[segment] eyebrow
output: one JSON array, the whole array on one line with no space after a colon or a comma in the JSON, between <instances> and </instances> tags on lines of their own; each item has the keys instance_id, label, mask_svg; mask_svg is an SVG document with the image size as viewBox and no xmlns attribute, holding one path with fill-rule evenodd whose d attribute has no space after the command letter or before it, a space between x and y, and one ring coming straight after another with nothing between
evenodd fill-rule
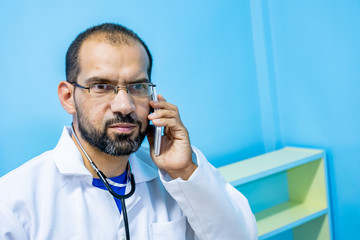
<instances>
[{"instance_id":1,"label":"eyebrow","mask_svg":"<svg viewBox=\"0 0 360 240\"><path fill-rule=\"evenodd\" d=\"M86 84L90 85L96 83L108 83L115 84L116 81L104 78L98 77L92 77L90 78L85 80Z\"/></svg>"},{"instance_id":2,"label":"eyebrow","mask_svg":"<svg viewBox=\"0 0 360 240\"><path fill-rule=\"evenodd\" d=\"M134 81L128 82L124 82L127 84L143 83L149 83L150 82L149 79L145 78L140 78L142 79L138 79Z\"/></svg>"},{"instance_id":3,"label":"eyebrow","mask_svg":"<svg viewBox=\"0 0 360 240\"><path fill-rule=\"evenodd\" d=\"M105 83L117 85L117 80L113 80L100 77L92 77L88 79L84 82L89 85L96 83ZM126 81L125 82L126 86L127 84L144 83L148 83L150 82L149 79L145 78L141 78L130 82Z\"/></svg>"}]
</instances>

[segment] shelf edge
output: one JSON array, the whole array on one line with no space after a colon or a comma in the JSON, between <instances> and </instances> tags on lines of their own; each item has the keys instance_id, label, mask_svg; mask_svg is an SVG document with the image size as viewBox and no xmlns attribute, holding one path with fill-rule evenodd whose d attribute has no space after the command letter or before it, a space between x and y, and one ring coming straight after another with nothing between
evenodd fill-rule
<instances>
[{"instance_id":1,"label":"shelf edge","mask_svg":"<svg viewBox=\"0 0 360 240\"><path fill-rule=\"evenodd\" d=\"M245 177L235 180L234 180L229 183L233 186L237 186L266 177L274 174L279 173L298 166L317 160L321 158L324 158L324 153L318 153L318 154L305 158L286 164L261 172Z\"/></svg>"},{"instance_id":2,"label":"shelf edge","mask_svg":"<svg viewBox=\"0 0 360 240\"><path fill-rule=\"evenodd\" d=\"M290 223L282 227L276 229L270 232L264 234L260 236L258 236L258 240L264 240L268 238L278 234L285 231L289 230L302 224L312 220L328 213L328 208L326 208L324 209L307 216Z\"/></svg>"}]
</instances>

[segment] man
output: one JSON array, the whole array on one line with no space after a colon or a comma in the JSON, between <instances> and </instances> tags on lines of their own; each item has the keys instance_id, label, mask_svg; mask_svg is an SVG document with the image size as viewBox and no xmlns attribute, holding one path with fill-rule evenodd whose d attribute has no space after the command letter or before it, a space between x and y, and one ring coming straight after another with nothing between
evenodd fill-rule
<instances>
[{"instance_id":1,"label":"man","mask_svg":"<svg viewBox=\"0 0 360 240\"><path fill-rule=\"evenodd\" d=\"M67 81L63 81L59 84L58 93L60 101L65 110L74 117L72 126L65 127L58 144L54 149L35 158L0 179L0 239L123 239L128 238L141 240L152 239L160 240L201 239L257 239L256 224L246 198L227 183L207 161L199 150L191 146L188 133L180 119L177 107L158 95L158 101L152 101L153 86L151 79L152 58L146 44L134 33L125 27L115 24L103 24L88 29L77 37L69 48L66 57L66 71ZM153 131L149 126L149 119L156 127L164 127L164 134L161 144L160 155L155 156ZM136 190L123 204L117 197L113 197L105 185L105 181L115 193L122 196ZM140 146L146 134L149 138L150 148ZM135 179L135 187L129 183ZM129 233L125 232L128 224Z\"/></svg>"}]
</instances>

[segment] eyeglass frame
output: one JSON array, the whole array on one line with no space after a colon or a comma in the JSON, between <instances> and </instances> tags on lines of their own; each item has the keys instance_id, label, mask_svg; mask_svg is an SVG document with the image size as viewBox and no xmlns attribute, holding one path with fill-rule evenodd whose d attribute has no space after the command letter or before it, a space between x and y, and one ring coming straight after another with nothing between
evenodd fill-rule
<instances>
[{"instance_id":1,"label":"eyeglass frame","mask_svg":"<svg viewBox=\"0 0 360 240\"><path fill-rule=\"evenodd\" d=\"M98 83L92 84L86 87L81 85L76 82L69 82L76 87L77 87L88 90L88 93L91 93L90 89L95 85L100 84L104 84L108 85L115 86L114 91L115 94L118 94L120 89L124 89L129 95L137 97L146 97L152 95L154 87L156 87L156 85L150 82L149 82L131 83L124 86L116 85L117 84L105 83ZM151 93L147 95L141 96L143 95L134 95L129 92L128 86L130 85L134 85L136 84L149 84L151 88Z\"/></svg>"}]
</instances>

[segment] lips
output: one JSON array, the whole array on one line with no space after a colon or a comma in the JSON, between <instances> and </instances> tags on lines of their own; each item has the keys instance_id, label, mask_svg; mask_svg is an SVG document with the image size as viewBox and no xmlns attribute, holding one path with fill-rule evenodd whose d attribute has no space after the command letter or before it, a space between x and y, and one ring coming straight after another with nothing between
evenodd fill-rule
<instances>
[{"instance_id":1,"label":"lips","mask_svg":"<svg viewBox=\"0 0 360 240\"><path fill-rule=\"evenodd\" d=\"M127 123L117 123L119 124L114 124L109 126L109 129L111 129L115 131L120 134L130 134L137 126L138 125Z\"/></svg>"}]
</instances>

